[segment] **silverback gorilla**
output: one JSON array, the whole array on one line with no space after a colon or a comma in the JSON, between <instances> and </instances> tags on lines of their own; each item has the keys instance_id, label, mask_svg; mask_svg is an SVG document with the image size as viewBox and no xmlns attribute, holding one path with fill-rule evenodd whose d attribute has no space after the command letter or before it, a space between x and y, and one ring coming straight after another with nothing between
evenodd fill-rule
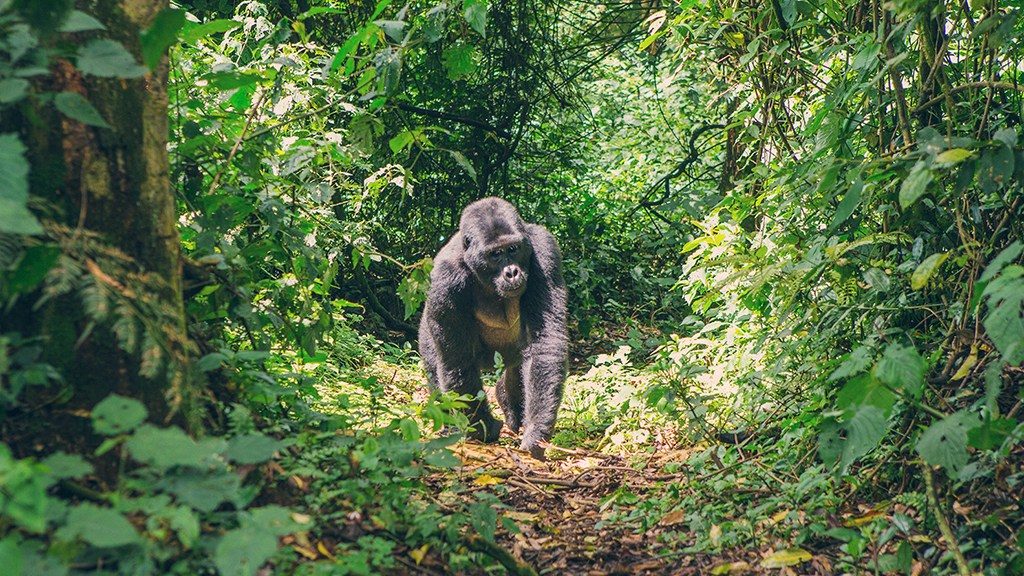
<instances>
[{"instance_id":1,"label":"silverback gorilla","mask_svg":"<svg viewBox=\"0 0 1024 576\"><path fill-rule=\"evenodd\" d=\"M419 328L419 347L431 388L474 396L466 413L474 427L470 437L487 442L497 441L503 424L492 415L482 389L480 369L492 365L495 351L501 354L505 369L496 387L497 397L511 431L523 429L521 447L540 460L545 454L540 442L550 439L562 395L567 363L566 289L562 274L560 249L551 233L541 225L524 223L512 203L491 196L469 204L462 213L459 230L436 255L424 313Z\"/></svg>"}]
</instances>

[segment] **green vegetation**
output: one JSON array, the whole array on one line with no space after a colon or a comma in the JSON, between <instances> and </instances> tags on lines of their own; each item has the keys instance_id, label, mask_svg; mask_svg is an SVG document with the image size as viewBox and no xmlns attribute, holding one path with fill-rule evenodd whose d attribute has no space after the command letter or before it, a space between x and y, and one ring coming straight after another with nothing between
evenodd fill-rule
<instances>
[{"instance_id":1,"label":"green vegetation","mask_svg":"<svg viewBox=\"0 0 1024 576\"><path fill-rule=\"evenodd\" d=\"M623 3L468 0L406 3L323 0L0 0L0 565L4 574L463 574L1024 574L1024 68L1024 20L1016 3L919 0ZM487 194L504 197L560 239L570 294L571 376L547 463L532 460L511 436L486 446L440 432L466 427L465 397L427 394L413 344L434 254L456 227L462 206Z\"/></svg>"}]
</instances>

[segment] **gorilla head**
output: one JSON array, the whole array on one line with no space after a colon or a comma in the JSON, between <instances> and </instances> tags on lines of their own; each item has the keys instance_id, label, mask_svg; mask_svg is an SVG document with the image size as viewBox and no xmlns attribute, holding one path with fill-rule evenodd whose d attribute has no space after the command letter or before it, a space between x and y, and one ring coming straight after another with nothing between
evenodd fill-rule
<instances>
[{"instance_id":1,"label":"gorilla head","mask_svg":"<svg viewBox=\"0 0 1024 576\"><path fill-rule=\"evenodd\" d=\"M496 198L487 198L469 205L463 212L460 223L464 252L463 258L485 292L493 293L503 299L519 298L527 287L529 265L532 254L532 247L528 237L525 224L514 207L506 201Z\"/></svg>"}]
</instances>

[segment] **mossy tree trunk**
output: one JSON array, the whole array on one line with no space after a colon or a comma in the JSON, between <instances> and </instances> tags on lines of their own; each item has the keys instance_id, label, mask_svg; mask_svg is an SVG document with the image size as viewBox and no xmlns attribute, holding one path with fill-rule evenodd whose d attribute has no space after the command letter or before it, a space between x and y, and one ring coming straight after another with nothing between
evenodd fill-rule
<instances>
[{"instance_id":1,"label":"mossy tree trunk","mask_svg":"<svg viewBox=\"0 0 1024 576\"><path fill-rule=\"evenodd\" d=\"M70 62L59 58L51 62L51 74L37 84L37 91L78 93L91 102L111 128L91 127L62 115L46 102L29 103L16 117L4 119L4 130L16 129L29 150L31 194L43 200L44 220L50 221L49 231L66 255L76 242L97 242L122 252L132 274L121 278L83 251L75 256L84 271L108 290L117 291L130 304L148 297L150 306L163 310L154 327L166 357L159 362L184 365L188 357L175 200L169 182L167 96L167 57L156 69L137 79L104 78L83 74ZM185 408L187 393L185 370L157 370L147 376L140 374L147 351L127 351L109 325L90 330L91 319L81 294L66 294L37 309L34 298L24 298L6 317L22 335L39 337L45 348L42 359L56 367L66 382L59 402L51 390L35 393L35 404L48 406L49 421L33 423L21 431L20 447L32 452L93 445L88 410L107 395L117 393L139 399L147 406L152 420L161 421ZM168 4L167 0L75 0L76 8L97 18L107 29L102 35L122 43L141 63L139 35ZM90 41L95 32L71 36L76 43Z\"/></svg>"}]
</instances>

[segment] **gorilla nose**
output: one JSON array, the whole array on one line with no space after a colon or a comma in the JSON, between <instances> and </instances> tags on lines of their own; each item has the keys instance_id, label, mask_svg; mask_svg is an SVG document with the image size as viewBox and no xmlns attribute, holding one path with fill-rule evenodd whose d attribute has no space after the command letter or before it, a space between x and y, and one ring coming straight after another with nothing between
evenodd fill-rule
<instances>
[{"instance_id":1,"label":"gorilla nose","mask_svg":"<svg viewBox=\"0 0 1024 576\"><path fill-rule=\"evenodd\" d=\"M508 280L515 280L519 277L521 273L518 267L514 267L510 266L505 268L504 273L504 277Z\"/></svg>"}]
</instances>

